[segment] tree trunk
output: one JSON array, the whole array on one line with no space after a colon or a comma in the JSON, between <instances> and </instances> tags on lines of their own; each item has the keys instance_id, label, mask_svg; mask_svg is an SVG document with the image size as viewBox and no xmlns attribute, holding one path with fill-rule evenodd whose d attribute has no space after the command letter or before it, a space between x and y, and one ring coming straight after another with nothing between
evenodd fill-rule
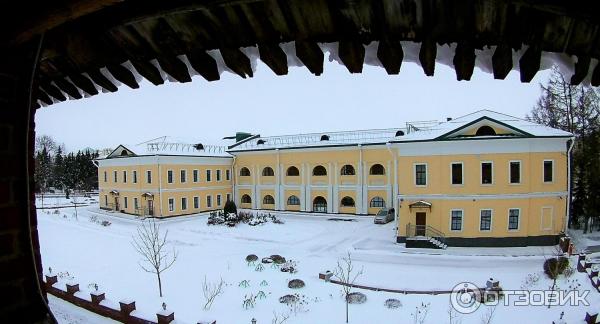
<instances>
[{"instance_id":1,"label":"tree trunk","mask_svg":"<svg viewBox=\"0 0 600 324\"><path fill-rule=\"evenodd\" d=\"M349 321L349 316L348 303L349 305L348 300L348 294L346 294L346 323L350 322Z\"/></svg>"},{"instance_id":2,"label":"tree trunk","mask_svg":"<svg viewBox=\"0 0 600 324\"><path fill-rule=\"evenodd\" d=\"M162 297L162 287L160 274L161 273L157 272L158 283L159 289L159 296Z\"/></svg>"}]
</instances>

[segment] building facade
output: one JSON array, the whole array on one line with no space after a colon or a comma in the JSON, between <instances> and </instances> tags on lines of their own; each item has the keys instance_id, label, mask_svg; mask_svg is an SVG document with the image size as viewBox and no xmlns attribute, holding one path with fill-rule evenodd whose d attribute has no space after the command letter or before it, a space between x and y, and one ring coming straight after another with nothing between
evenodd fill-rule
<instances>
[{"instance_id":1,"label":"building facade","mask_svg":"<svg viewBox=\"0 0 600 324\"><path fill-rule=\"evenodd\" d=\"M249 134L239 137L221 157L161 157L159 162L156 156L132 157L112 157L102 160L99 168L101 196L106 208L111 208L111 203L124 203L123 199L133 185L111 181L127 170L137 168L139 174L151 170L162 178L161 184L137 183L136 194L157 193L161 202L161 217L219 208L215 203L209 208L204 204L200 208L181 210L181 199L193 199L193 195L231 197L240 208L315 213L336 213L362 215L373 215L383 208L393 209L396 216L397 242L407 242L420 237L438 237L451 246L515 246L555 244L567 221L569 182L568 165L572 134L488 110L483 110L442 123L432 122L407 123L403 128L263 137ZM189 181L169 183L165 175L171 170L178 181L182 171L189 175L197 168L202 173L220 168L230 170L231 180L195 185ZM170 209L173 201L177 206L169 213L163 212Z\"/></svg>"}]
</instances>

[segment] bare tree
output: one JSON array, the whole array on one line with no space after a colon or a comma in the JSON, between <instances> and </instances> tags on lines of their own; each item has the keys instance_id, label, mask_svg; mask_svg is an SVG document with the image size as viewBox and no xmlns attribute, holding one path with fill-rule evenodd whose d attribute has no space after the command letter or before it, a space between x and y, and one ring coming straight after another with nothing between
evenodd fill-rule
<instances>
[{"instance_id":1,"label":"bare tree","mask_svg":"<svg viewBox=\"0 0 600 324\"><path fill-rule=\"evenodd\" d=\"M279 314L277 312L273 311L274 318L272 320L272 324L281 324L288 320L289 319L291 315L289 313L285 313Z\"/></svg>"},{"instance_id":2,"label":"bare tree","mask_svg":"<svg viewBox=\"0 0 600 324\"><path fill-rule=\"evenodd\" d=\"M159 224L155 220L151 219L143 222L137 229L137 235L134 235L132 244L136 251L142 256L142 260L139 264L142 269L147 272L156 274L158 282L159 292L160 297L162 297L162 290L161 273L171 267L175 262L178 255L174 249L172 253L165 250L168 233L168 230L162 235Z\"/></svg>"},{"instance_id":3,"label":"bare tree","mask_svg":"<svg viewBox=\"0 0 600 324\"><path fill-rule=\"evenodd\" d=\"M202 288L204 296L206 302L203 308L206 310L210 309L216 297L223 293L223 287L225 283L221 277L220 282L208 282L205 275Z\"/></svg>"},{"instance_id":4,"label":"bare tree","mask_svg":"<svg viewBox=\"0 0 600 324\"><path fill-rule=\"evenodd\" d=\"M485 306L487 307L485 312L482 316L481 319L481 323L484 324L491 324L493 320L496 309L498 305L498 303L496 303L490 306Z\"/></svg>"},{"instance_id":5,"label":"bare tree","mask_svg":"<svg viewBox=\"0 0 600 324\"><path fill-rule=\"evenodd\" d=\"M345 298L346 304L346 323L348 323L349 317L349 312L348 308L349 302L349 296L352 290L354 284L356 280L359 276L363 274L363 267L359 271L355 271L350 252L348 252L347 256L337 261L337 265L333 272L333 276L341 282L342 286L342 290Z\"/></svg>"},{"instance_id":6,"label":"bare tree","mask_svg":"<svg viewBox=\"0 0 600 324\"><path fill-rule=\"evenodd\" d=\"M449 316L449 324L460 324L462 321L460 317L460 313L453 307L452 303L449 303L449 307L447 312Z\"/></svg>"}]
</instances>

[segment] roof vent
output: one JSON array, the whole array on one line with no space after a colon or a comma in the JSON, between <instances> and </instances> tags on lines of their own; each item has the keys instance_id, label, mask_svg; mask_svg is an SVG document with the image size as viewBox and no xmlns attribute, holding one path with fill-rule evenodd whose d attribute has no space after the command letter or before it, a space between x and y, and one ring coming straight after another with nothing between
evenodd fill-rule
<instances>
[{"instance_id":1,"label":"roof vent","mask_svg":"<svg viewBox=\"0 0 600 324\"><path fill-rule=\"evenodd\" d=\"M396 137L403 136L405 135L404 131L400 130L398 130L395 135Z\"/></svg>"},{"instance_id":2,"label":"roof vent","mask_svg":"<svg viewBox=\"0 0 600 324\"><path fill-rule=\"evenodd\" d=\"M320 139L320 141L329 141L330 137L327 135L322 135Z\"/></svg>"},{"instance_id":3,"label":"roof vent","mask_svg":"<svg viewBox=\"0 0 600 324\"><path fill-rule=\"evenodd\" d=\"M196 144L193 146L196 150L201 151L199 150L204 150L204 148L203 144L199 143L197 144Z\"/></svg>"},{"instance_id":4,"label":"roof vent","mask_svg":"<svg viewBox=\"0 0 600 324\"><path fill-rule=\"evenodd\" d=\"M452 117L447 117L446 120L448 122L452 120Z\"/></svg>"},{"instance_id":5,"label":"roof vent","mask_svg":"<svg viewBox=\"0 0 600 324\"><path fill-rule=\"evenodd\" d=\"M263 145L265 142L265 140L261 139L260 138L257 142L257 145Z\"/></svg>"}]
</instances>

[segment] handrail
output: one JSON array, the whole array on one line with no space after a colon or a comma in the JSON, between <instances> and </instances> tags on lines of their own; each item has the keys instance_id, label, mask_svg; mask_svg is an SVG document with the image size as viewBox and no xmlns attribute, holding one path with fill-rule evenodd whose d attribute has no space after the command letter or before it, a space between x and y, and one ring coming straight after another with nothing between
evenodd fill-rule
<instances>
[{"instance_id":1,"label":"handrail","mask_svg":"<svg viewBox=\"0 0 600 324\"><path fill-rule=\"evenodd\" d=\"M431 226L427 225L413 225L409 223L406 226L406 236L408 237L421 236L433 238L445 244L445 234Z\"/></svg>"}]
</instances>

